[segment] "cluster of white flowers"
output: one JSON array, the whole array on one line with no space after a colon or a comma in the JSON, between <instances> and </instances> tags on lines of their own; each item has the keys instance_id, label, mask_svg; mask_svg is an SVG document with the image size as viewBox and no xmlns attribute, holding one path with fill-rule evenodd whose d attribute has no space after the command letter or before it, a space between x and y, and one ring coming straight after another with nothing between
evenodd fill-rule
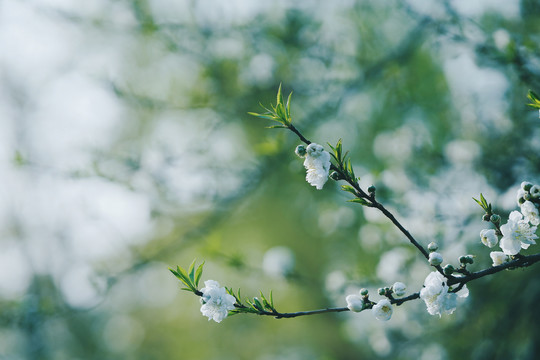
<instances>
[{"instance_id":1,"label":"cluster of white flowers","mask_svg":"<svg viewBox=\"0 0 540 360\"><path fill-rule=\"evenodd\" d=\"M540 215L538 207L540 204L540 186L532 184L528 182L523 182L520 187L517 193L517 202L520 207L521 213L517 211L512 211L509 216L508 222L500 227L500 232L502 236L499 243L497 232L493 229L483 229L480 233L480 237L483 244L491 248L498 244L504 252L491 252L490 255L493 261L493 266L500 265L510 260L509 255L517 255L522 249L526 249L531 245L535 244L538 237L535 233L540 222Z\"/></svg>"},{"instance_id":2,"label":"cluster of white flowers","mask_svg":"<svg viewBox=\"0 0 540 360\"><path fill-rule=\"evenodd\" d=\"M376 303L372 308L375 318L382 321L389 321L393 313L393 309L389 298L383 298ZM346 297L347 307L350 310L354 312L362 312L366 307L366 300L370 303L367 297L368 291L365 289L360 290L360 295L353 294ZM406 285L401 282L395 282L390 291L398 297L400 297L404 295L406 291ZM381 288L380 291L388 292L390 288Z\"/></svg>"},{"instance_id":3,"label":"cluster of white flowers","mask_svg":"<svg viewBox=\"0 0 540 360\"><path fill-rule=\"evenodd\" d=\"M331 156L321 145L314 143L310 143L304 151L303 147L296 149L296 154L301 157L305 157L304 166L307 170L306 179L307 182L319 190L321 190L328 179L331 164L330 162Z\"/></svg>"},{"instance_id":4,"label":"cluster of white flowers","mask_svg":"<svg viewBox=\"0 0 540 360\"><path fill-rule=\"evenodd\" d=\"M459 292L455 293L449 292L450 289L447 284L447 279L438 272L431 272L426 278L424 282L424 287L420 292L420 297L425 303L427 307L427 311L432 315L452 314L455 310L457 306L457 298L460 297L464 298L468 296L469 292L465 285Z\"/></svg>"},{"instance_id":5,"label":"cluster of white flowers","mask_svg":"<svg viewBox=\"0 0 540 360\"><path fill-rule=\"evenodd\" d=\"M227 293L225 288L220 286L218 282L213 280L205 281L205 287L201 289L202 294L201 301L203 303L200 310L203 315L208 317L209 319L219 323L228 316L228 311L235 309L234 305L236 301L235 297Z\"/></svg>"}]
</instances>

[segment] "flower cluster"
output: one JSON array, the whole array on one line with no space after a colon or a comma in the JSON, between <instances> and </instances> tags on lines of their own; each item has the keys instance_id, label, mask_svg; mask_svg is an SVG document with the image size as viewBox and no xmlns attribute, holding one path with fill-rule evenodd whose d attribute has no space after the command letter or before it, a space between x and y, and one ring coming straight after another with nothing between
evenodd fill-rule
<instances>
[{"instance_id":1,"label":"flower cluster","mask_svg":"<svg viewBox=\"0 0 540 360\"><path fill-rule=\"evenodd\" d=\"M424 282L424 287L420 292L420 297L425 303L427 307L427 311L432 315L452 314L455 310L457 306L457 298L459 297L464 298L468 296L469 292L465 285L458 293L451 292L447 284L447 279L438 272L431 272L426 278Z\"/></svg>"},{"instance_id":2,"label":"flower cluster","mask_svg":"<svg viewBox=\"0 0 540 360\"><path fill-rule=\"evenodd\" d=\"M347 308L353 312L360 312L371 307L375 318L382 321L389 321L393 313L392 304L390 300L392 294L400 297L404 295L406 291L406 285L401 282L396 282L392 287L380 288L378 293L387 297L380 300L376 303L369 300L368 289L361 289L359 295L354 294L346 296Z\"/></svg>"},{"instance_id":3,"label":"flower cluster","mask_svg":"<svg viewBox=\"0 0 540 360\"><path fill-rule=\"evenodd\" d=\"M225 288L220 286L218 282L213 280L209 280L204 282L205 287L201 289L202 294L201 299L202 305L200 310L203 315L214 321L219 323L228 316L229 310L233 310L235 307L236 300L234 296L228 294Z\"/></svg>"},{"instance_id":4,"label":"flower cluster","mask_svg":"<svg viewBox=\"0 0 540 360\"><path fill-rule=\"evenodd\" d=\"M491 248L495 247L498 243L503 252L492 252L490 255L493 261L493 266L499 265L509 260L509 256L517 255L522 249L526 249L531 245L535 244L538 237L535 233L540 222L539 208L540 204L540 186L523 181L517 193L517 202L520 207L521 212L517 211L512 211L506 224L502 225L497 231L494 229L483 229L480 233L480 237L483 244ZM497 225L500 220L498 215L494 214L490 216L491 222ZM498 235L503 235L499 242Z\"/></svg>"},{"instance_id":5,"label":"flower cluster","mask_svg":"<svg viewBox=\"0 0 540 360\"><path fill-rule=\"evenodd\" d=\"M305 157L304 166L307 170L306 179L307 182L319 190L321 190L328 179L331 162L330 164L331 155L320 145L315 143L311 143L306 148L301 145L296 148L296 154L301 157Z\"/></svg>"}]
</instances>

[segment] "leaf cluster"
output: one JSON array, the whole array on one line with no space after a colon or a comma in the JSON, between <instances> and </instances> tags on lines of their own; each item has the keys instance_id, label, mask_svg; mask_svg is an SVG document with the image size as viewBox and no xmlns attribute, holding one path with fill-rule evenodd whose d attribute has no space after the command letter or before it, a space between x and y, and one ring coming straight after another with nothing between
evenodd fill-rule
<instances>
[{"instance_id":1,"label":"leaf cluster","mask_svg":"<svg viewBox=\"0 0 540 360\"><path fill-rule=\"evenodd\" d=\"M481 206L482 208L486 213L486 214L491 215L492 213L492 205L489 203L487 201L481 192L480 196L480 200L477 199L473 197L473 200Z\"/></svg>"},{"instance_id":2,"label":"leaf cluster","mask_svg":"<svg viewBox=\"0 0 540 360\"><path fill-rule=\"evenodd\" d=\"M246 298L243 302L242 299L240 289L235 293L233 289L225 287L226 291L231 295L235 297L236 301L236 309L230 311L230 315L242 313L250 313L262 315L270 313L274 314L278 314L277 310L275 309L272 292L270 292L269 298L266 298L264 294L260 290L260 298L255 297L252 299Z\"/></svg>"},{"instance_id":3,"label":"leaf cluster","mask_svg":"<svg viewBox=\"0 0 540 360\"><path fill-rule=\"evenodd\" d=\"M536 93L529 89L527 97L532 102L526 105L538 109L540 109L540 98Z\"/></svg>"},{"instance_id":4,"label":"leaf cluster","mask_svg":"<svg viewBox=\"0 0 540 360\"><path fill-rule=\"evenodd\" d=\"M260 104L262 108L266 110L263 114L252 112L248 112L248 114L264 119L275 121L282 125L273 125L266 128L289 128L292 123L292 119L290 113L290 107L291 103L292 91L289 95L285 104L280 84L277 95L276 105L275 106L271 104L269 109L264 106Z\"/></svg>"},{"instance_id":5,"label":"leaf cluster","mask_svg":"<svg viewBox=\"0 0 540 360\"><path fill-rule=\"evenodd\" d=\"M187 271L178 265L176 269L170 268L169 269L186 287L181 289L192 292L197 295L201 295L201 292L197 289L202 275L203 270L204 262L202 263L195 269L196 260L194 260Z\"/></svg>"},{"instance_id":6,"label":"leaf cluster","mask_svg":"<svg viewBox=\"0 0 540 360\"><path fill-rule=\"evenodd\" d=\"M357 180L361 178L357 178L355 174L352 166L351 161L348 157L349 151L343 153L342 144L342 139L339 139L335 147L328 143L326 144L331 148L332 152L330 153L336 163L335 167L339 173L341 179L346 181L351 184L357 184ZM359 193L353 186L347 185L342 185L341 189L354 195L356 197L348 201L362 204L369 207L370 203L362 197Z\"/></svg>"}]
</instances>

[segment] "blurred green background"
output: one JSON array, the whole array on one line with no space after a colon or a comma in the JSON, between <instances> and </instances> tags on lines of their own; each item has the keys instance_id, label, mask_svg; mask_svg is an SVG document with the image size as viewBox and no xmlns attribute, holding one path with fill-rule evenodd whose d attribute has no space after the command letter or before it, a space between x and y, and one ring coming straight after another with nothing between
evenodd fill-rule
<instances>
[{"instance_id":1,"label":"blurred green background","mask_svg":"<svg viewBox=\"0 0 540 360\"><path fill-rule=\"evenodd\" d=\"M470 284L470 297L450 316L429 316L422 301L409 302L398 308L389 322L378 322L370 312L333 314L279 320L239 314L216 324L201 316L199 298L183 291L166 267L206 260L202 281L212 279L252 297L273 290L277 310L287 312L345 305L345 296L365 287L375 294L378 287L405 281L411 293L418 291L431 269L400 233L376 211L345 202L349 197L331 180L320 192L305 182L305 170L293 150L299 142L291 132L264 129L270 124L246 114L272 102L280 82L286 94L293 90L292 114L295 125L311 140L324 145L342 139L364 188L375 183L380 199L423 245L436 240L446 261L456 265L460 254L477 254L472 271L492 266L488 250L479 242L482 210L471 200L482 192L503 217L516 208L515 193L522 180L540 183L540 131L538 113L525 106L527 89L540 90L540 4L536 0L508 1L377 1L121 0L4 0L0 2L0 177L0 359L365 359L536 359L540 350L538 265L524 270L508 271ZM523 253L536 253L536 246Z\"/></svg>"}]
</instances>

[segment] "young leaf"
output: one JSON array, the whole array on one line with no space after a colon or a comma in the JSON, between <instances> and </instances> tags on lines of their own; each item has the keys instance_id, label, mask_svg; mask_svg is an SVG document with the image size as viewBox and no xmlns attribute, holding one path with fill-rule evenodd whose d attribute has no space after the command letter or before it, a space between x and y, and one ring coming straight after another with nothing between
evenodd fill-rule
<instances>
[{"instance_id":1,"label":"young leaf","mask_svg":"<svg viewBox=\"0 0 540 360\"><path fill-rule=\"evenodd\" d=\"M194 278L195 272L195 265L196 259L194 259L192 263L191 262L188 272L189 274L189 278L193 284L195 281L195 276Z\"/></svg>"},{"instance_id":2,"label":"young leaf","mask_svg":"<svg viewBox=\"0 0 540 360\"><path fill-rule=\"evenodd\" d=\"M348 192L356 196L357 194L356 190L351 186L349 185L341 185L341 189L344 191Z\"/></svg>"},{"instance_id":3,"label":"young leaf","mask_svg":"<svg viewBox=\"0 0 540 360\"><path fill-rule=\"evenodd\" d=\"M287 118L290 119L290 106L291 102L292 92L291 92L288 97L287 103L286 106L286 110Z\"/></svg>"},{"instance_id":4,"label":"young leaf","mask_svg":"<svg viewBox=\"0 0 540 360\"><path fill-rule=\"evenodd\" d=\"M531 90L529 90L527 96L530 101L531 99L531 103L526 105L535 108L540 109L540 99L538 95L534 92Z\"/></svg>"},{"instance_id":5,"label":"young leaf","mask_svg":"<svg viewBox=\"0 0 540 360\"><path fill-rule=\"evenodd\" d=\"M195 286L197 289L202 275L204 262L200 264L196 271L195 275L195 279L194 284L195 282Z\"/></svg>"},{"instance_id":6,"label":"young leaf","mask_svg":"<svg viewBox=\"0 0 540 360\"><path fill-rule=\"evenodd\" d=\"M347 201L350 202L358 203L365 206L370 206L370 204L367 200L360 198L357 198L353 199Z\"/></svg>"}]
</instances>

